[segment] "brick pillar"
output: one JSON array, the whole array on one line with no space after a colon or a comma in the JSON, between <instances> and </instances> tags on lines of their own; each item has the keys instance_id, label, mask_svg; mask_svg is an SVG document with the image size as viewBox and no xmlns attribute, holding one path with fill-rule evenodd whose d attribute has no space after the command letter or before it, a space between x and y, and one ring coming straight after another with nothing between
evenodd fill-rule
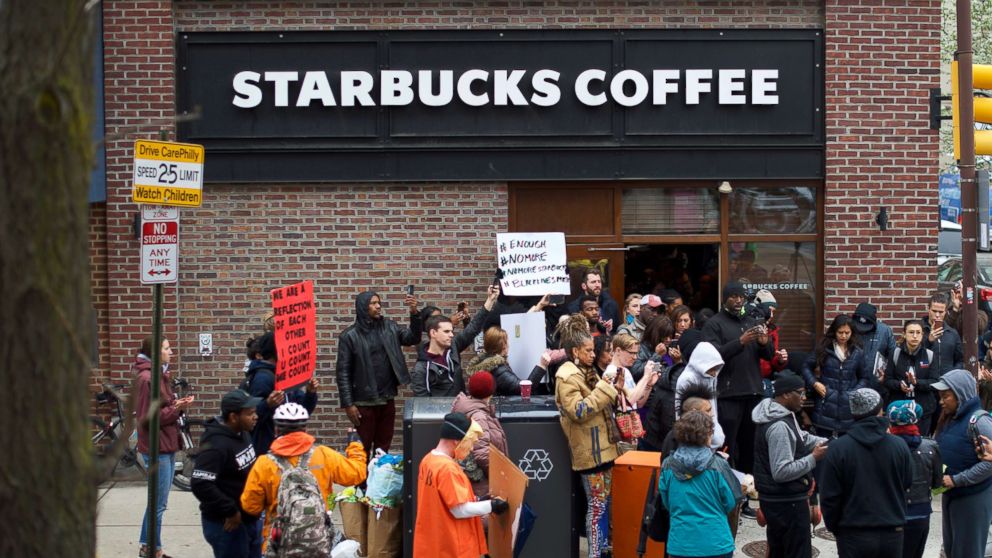
<instances>
[{"instance_id":1,"label":"brick pillar","mask_svg":"<svg viewBox=\"0 0 992 558\"><path fill-rule=\"evenodd\" d=\"M104 64L107 182L106 227L106 283L108 292L109 356L110 378L124 378L143 336L151 334L152 304L151 287L141 285L138 279L139 243L133 232L133 218L140 206L131 202L131 181L134 140L146 138L157 139L163 126L174 136L174 51L172 2L165 0L108 0L103 3L105 59ZM167 285L164 334L169 338L174 332L175 288Z\"/></svg>"},{"instance_id":2,"label":"brick pillar","mask_svg":"<svg viewBox=\"0 0 992 558\"><path fill-rule=\"evenodd\" d=\"M922 315L925 298L935 286L938 133L929 129L928 89L939 86L941 2L934 0L907 3L900 0L884 0L867 3L859 0L826 0L826 128L827 136L824 247L825 317L828 322L838 313L851 313L858 302L868 299L880 308L880 318L898 328L905 319ZM882 232L874 220L881 206L889 208L889 230Z\"/></svg>"}]
</instances>

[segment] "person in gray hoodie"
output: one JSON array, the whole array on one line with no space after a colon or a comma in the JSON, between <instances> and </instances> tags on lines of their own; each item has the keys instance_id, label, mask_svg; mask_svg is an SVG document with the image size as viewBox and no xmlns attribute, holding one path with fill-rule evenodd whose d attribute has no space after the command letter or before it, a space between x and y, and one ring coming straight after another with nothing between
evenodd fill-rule
<instances>
[{"instance_id":1,"label":"person in gray hoodie","mask_svg":"<svg viewBox=\"0 0 992 558\"><path fill-rule=\"evenodd\" d=\"M767 539L769 546L769 558L811 557L809 493L813 483L813 468L827 453L827 439L812 435L800 428L795 414L801 410L805 396L805 381L794 373L782 372L773 381L774 397L762 400L752 412L752 419L756 426L754 480L759 494L760 510L767 525Z\"/></svg>"},{"instance_id":2,"label":"person in gray hoodie","mask_svg":"<svg viewBox=\"0 0 992 558\"><path fill-rule=\"evenodd\" d=\"M712 394L711 405L712 405L711 416L714 422L714 430L710 446L715 449L724 448L725 438L724 432L718 420L717 409L717 377L724 365L724 361L719 352L713 344L706 342L700 342L692 352L688 363L677 381L675 391L675 416L677 420L681 415L681 408L685 393L693 386L702 385Z\"/></svg>"},{"instance_id":3,"label":"person in gray hoodie","mask_svg":"<svg viewBox=\"0 0 992 558\"><path fill-rule=\"evenodd\" d=\"M936 439L944 465L943 486L948 489L942 496L942 524L944 553L947 558L960 558L981 556L985 553L990 522L992 522L992 463L981 460L979 452L980 436L992 437L992 419L980 405L975 378L967 370L957 369L946 373L931 387L938 392L943 413L937 425Z\"/></svg>"}]
</instances>

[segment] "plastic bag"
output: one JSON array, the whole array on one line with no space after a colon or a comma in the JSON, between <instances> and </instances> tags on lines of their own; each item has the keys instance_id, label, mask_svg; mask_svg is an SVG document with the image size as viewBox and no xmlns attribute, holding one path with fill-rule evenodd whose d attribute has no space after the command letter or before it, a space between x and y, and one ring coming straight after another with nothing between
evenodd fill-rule
<instances>
[{"instance_id":1,"label":"plastic bag","mask_svg":"<svg viewBox=\"0 0 992 558\"><path fill-rule=\"evenodd\" d=\"M359 550L360 546L359 543L353 540L344 540L332 548L331 554L331 558L359 558Z\"/></svg>"},{"instance_id":2,"label":"plastic bag","mask_svg":"<svg viewBox=\"0 0 992 558\"><path fill-rule=\"evenodd\" d=\"M348 487L337 493L334 499L337 502L360 502L364 497L360 488L356 487Z\"/></svg>"},{"instance_id":3,"label":"plastic bag","mask_svg":"<svg viewBox=\"0 0 992 558\"><path fill-rule=\"evenodd\" d=\"M402 456L384 453L378 450L375 458L368 464L368 472L366 498L372 505L381 505L393 507L401 500L403 487Z\"/></svg>"}]
</instances>

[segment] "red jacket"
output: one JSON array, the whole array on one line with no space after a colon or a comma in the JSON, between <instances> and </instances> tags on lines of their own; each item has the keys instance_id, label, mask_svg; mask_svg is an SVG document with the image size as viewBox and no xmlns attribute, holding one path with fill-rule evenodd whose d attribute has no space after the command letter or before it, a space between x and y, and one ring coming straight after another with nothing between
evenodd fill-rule
<instances>
[{"instance_id":1,"label":"red jacket","mask_svg":"<svg viewBox=\"0 0 992 558\"><path fill-rule=\"evenodd\" d=\"M782 370L786 367L787 363L782 361L778 355L779 347L779 330L777 326L769 328L769 336L772 343L775 354L771 360L760 359L760 369L762 378L771 378L772 374Z\"/></svg>"},{"instance_id":2,"label":"red jacket","mask_svg":"<svg viewBox=\"0 0 992 558\"><path fill-rule=\"evenodd\" d=\"M149 434L147 417L151 396L151 361L139 356L132 365L131 371L135 376L135 385L131 395L137 397L136 409L137 417L138 439L137 450L143 454L149 454ZM160 396L163 403L159 413L159 453L173 453L179 449L178 429L177 422L181 412L174 407L176 398L172 390L167 374L160 374Z\"/></svg>"}]
</instances>

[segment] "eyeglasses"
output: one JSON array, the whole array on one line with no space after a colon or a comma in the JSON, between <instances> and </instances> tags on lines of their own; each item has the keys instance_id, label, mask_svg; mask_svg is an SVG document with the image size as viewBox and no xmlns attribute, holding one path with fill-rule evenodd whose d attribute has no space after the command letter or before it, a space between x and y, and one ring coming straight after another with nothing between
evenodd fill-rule
<instances>
[{"instance_id":1,"label":"eyeglasses","mask_svg":"<svg viewBox=\"0 0 992 558\"><path fill-rule=\"evenodd\" d=\"M633 350L623 349L619 349L622 350L622 351L634 356L638 356L639 355L639 351Z\"/></svg>"},{"instance_id":2,"label":"eyeglasses","mask_svg":"<svg viewBox=\"0 0 992 558\"><path fill-rule=\"evenodd\" d=\"M806 396L806 390L804 389L798 389L793 391L793 393L798 394L800 397L805 398Z\"/></svg>"}]
</instances>

